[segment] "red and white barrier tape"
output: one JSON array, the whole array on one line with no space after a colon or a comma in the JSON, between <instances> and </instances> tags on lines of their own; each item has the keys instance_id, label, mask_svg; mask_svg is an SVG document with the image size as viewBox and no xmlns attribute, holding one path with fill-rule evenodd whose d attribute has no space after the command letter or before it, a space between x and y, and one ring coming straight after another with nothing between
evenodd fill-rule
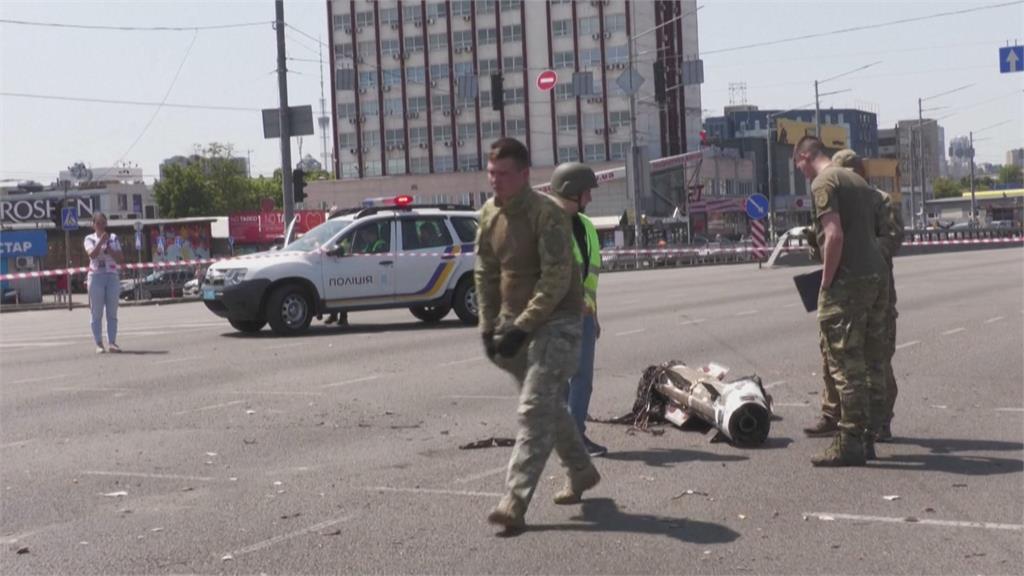
<instances>
[{"instance_id":1,"label":"red and white barrier tape","mask_svg":"<svg viewBox=\"0 0 1024 576\"><path fill-rule=\"evenodd\" d=\"M602 256L624 256L677 255L710 256L718 254L736 254L761 251L765 249L752 246L739 247L691 248L619 249L602 250ZM210 258L168 262L126 263L120 266L121 269L132 270L182 268L226 261L242 261L266 258L279 258L296 255L292 252L273 252L222 258ZM905 242L902 247L929 246L953 246L987 244L1024 244L1024 237L1009 238L935 240ZM61 269L9 273L0 275L2 281L36 278L54 277L89 273L89 267L73 267ZM354 254L353 257L373 257L382 258L405 257L457 257L472 256L474 252L464 252L456 254L441 252L391 252L372 254ZM784 247L785 251L807 251L807 246Z\"/></svg>"}]
</instances>

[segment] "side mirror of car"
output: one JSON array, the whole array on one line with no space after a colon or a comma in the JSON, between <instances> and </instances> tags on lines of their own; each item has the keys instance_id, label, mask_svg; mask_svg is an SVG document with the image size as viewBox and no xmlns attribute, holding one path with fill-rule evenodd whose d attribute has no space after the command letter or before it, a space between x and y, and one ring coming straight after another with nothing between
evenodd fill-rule
<instances>
[{"instance_id":1,"label":"side mirror of car","mask_svg":"<svg viewBox=\"0 0 1024 576\"><path fill-rule=\"evenodd\" d=\"M340 258L346 256L346 251L344 245L339 244L332 246L326 251L327 255Z\"/></svg>"}]
</instances>

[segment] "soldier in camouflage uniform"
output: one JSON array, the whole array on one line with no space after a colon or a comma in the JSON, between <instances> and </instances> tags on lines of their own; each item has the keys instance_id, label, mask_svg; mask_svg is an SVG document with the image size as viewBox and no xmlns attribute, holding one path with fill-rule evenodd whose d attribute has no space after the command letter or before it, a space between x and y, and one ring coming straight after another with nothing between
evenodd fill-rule
<instances>
[{"instance_id":1,"label":"soldier in camouflage uniform","mask_svg":"<svg viewBox=\"0 0 1024 576\"><path fill-rule=\"evenodd\" d=\"M557 503L578 502L583 492L595 486L600 478L585 449L576 426L565 405L567 383L577 368L580 352L583 294L581 277L572 254L573 232L568 217L554 199L530 189L529 183L529 156L526 147L514 139L502 138L492 145L488 165L488 177L496 195L482 207L476 246L475 276L481 331L486 354L497 366L510 373L519 383L519 430L507 473L507 492L487 519L510 530L525 527L525 512L553 447L567 472L566 486L554 497Z\"/></svg>"},{"instance_id":2,"label":"soldier in camouflage uniform","mask_svg":"<svg viewBox=\"0 0 1024 576\"><path fill-rule=\"evenodd\" d=\"M860 176L832 164L820 140L812 136L805 136L794 149L794 164L812 183L815 231L823 265L822 283L818 304L818 318L821 337L824 342L828 371L835 383L840 405L837 436L824 454L811 458L814 466L861 466L874 452L874 432L880 424L880 414L871 415L869 399L873 394L879 397L884 387L885 312L888 306L888 271L875 239L881 197Z\"/></svg>"},{"instance_id":3,"label":"soldier in camouflage uniform","mask_svg":"<svg viewBox=\"0 0 1024 576\"><path fill-rule=\"evenodd\" d=\"M893 200L887 192L874 188L882 199L882 212L877 218L876 241L889 270L889 303L886 313L886 341L884 362L885 388L881 398L876 395L871 398L871 411L882 415L880 426L875 432L875 439L881 443L891 439L891 421L898 390L892 365L892 359L895 352L897 301L893 272L893 258L902 244L904 237L904 229L899 203ZM803 430L809 436L823 436L836 434L839 411L839 397L826 366L824 373L825 386L822 403L822 417L813 425ZM863 161L853 150L845 149L836 153L832 159L833 164L853 171L866 180L866 173Z\"/></svg>"}]
</instances>

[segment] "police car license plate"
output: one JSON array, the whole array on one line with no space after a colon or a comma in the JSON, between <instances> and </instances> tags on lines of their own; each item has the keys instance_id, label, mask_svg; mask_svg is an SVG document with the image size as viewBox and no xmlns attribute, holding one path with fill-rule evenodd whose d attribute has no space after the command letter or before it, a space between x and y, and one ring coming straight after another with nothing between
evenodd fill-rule
<instances>
[{"instance_id":1,"label":"police car license plate","mask_svg":"<svg viewBox=\"0 0 1024 576\"><path fill-rule=\"evenodd\" d=\"M214 300L216 297L215 291L211 289L205 289L203 290L203 294L202 296L204 300Z\"/></svg>"}]
</instances>

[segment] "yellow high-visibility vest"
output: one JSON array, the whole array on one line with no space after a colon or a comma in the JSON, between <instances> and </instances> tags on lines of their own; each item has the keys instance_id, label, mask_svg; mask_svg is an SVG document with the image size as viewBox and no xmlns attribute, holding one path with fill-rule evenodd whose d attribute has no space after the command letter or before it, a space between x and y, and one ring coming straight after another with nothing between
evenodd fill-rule
<instances>
[{"instance_id":1,"label":"yellow high-visibility vest","mask_svg":"<svg viewBox=\"0 0 1024 576\"><path fill-rule=\"evenodd\" d=\"M586 234L589 264L587 274L583 281L584 293L584 301L591 313L596 313L596 299L598 283L598 278L602 261L598 234L591 220L584 214L577 214L583 224ZM573 247L573 254L582 272L584 264L584 260L578 244L574 238Z\"/></svg>"}]
</instances>

